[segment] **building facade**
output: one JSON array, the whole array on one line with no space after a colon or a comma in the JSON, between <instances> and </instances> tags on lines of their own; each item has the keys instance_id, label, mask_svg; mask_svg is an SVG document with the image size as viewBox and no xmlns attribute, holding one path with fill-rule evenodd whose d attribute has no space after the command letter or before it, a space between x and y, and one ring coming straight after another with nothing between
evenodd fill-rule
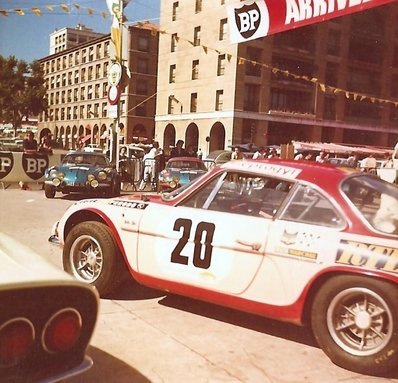
<instances>
[{"instance_id":1,"label":"building facade","mask_svg":"<svg viewBox=\"0 0 398 383\"><path fill-rule=\"evenodd\" d=\"M101 37L105 34L95 32L91 29L87 28L82 24L78 24L75 28L70 28L66 27L59 30L55 30L54 32L50 34L50 47L49 54L51 55L63 51L67 49L72 48L90 41Z\"/></svg>"},{"instance_id":2,"label":"building facade","mask_svg":"<svg viewBox=\"0 0 398 383\"><path fill-rule=\"evenodd\" d=\"M308 141L339 142L362 145L394 146L398 138L398 4L392 4L325 22L239 44L230 44L225 0L162 0L161 8L158 85L155 138L166 150L179 139L206 152L227 147L237 143L254 143L258 145L278 145L288 143L293 140Z\"/></svg>"},{"instance_id":3,"label":"building facade","mask_svg":"<svg viewBox=\"0 0 398 383\"><path fill-rule=\"evenodd\" d=\"M114 56L113 44L109 34L96 39L62 51L46 57L40 60L44 73L47 89L48 107L47 111L39 116L40 137L48 133L65 149L75 149L79 141L98 145L104 147L108 145L110 128L117 121L109 114L108 95L108 71ZM119 103L119 123L121 139L128 143L133 141L134 137L141 140L152 139L154 132L154 120L156 100L154 96L156 92L158 41L158 36L151 31L157 26L146 24L123 27L123 56L126 73L123 79L124 84Z\"/></svg>"}]
</instances>

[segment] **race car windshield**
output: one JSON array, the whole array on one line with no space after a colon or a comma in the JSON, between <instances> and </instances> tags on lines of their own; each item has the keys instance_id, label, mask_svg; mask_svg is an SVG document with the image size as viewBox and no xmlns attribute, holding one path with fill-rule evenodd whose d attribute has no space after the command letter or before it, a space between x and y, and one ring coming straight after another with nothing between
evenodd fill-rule
<instances>
[{"instance_id":1,"label":"race car windshield","mask_svg":"<svg viewBox=\"0 0 398 383\"><path fill-rule=\"evenodd\" d=\"M398 235L398 188L392 184L368 175L360 175L355 177L351 177L342 184L342 190L355 206L366 221L375 229L384 233Z\"/></svg>"}]
</instances>

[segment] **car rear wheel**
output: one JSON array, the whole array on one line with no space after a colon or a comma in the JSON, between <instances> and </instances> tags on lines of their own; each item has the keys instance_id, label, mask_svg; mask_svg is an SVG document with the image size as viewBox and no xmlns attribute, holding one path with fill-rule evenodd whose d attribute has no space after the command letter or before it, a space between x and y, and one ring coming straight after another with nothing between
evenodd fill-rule
<instances>
[{"instance_id":1,"label":"car rear wheel","mask_svg":"<svg viewBox=\"0 0 398 383\"><path fill-rule=\"evenodd\" d=\"M396 303L398 299L398 289L393 285L383 281L357 276L340 276L329 280L320 288L315 297L311 315L313 332L320 346L334 363L342 367L359 373L373 375L383 375L395 368L398 362L398 308Z\"/></svg>"},{"instance_id":2,"label":"car rear wheel","mask_svg":"<svg viewBox=\"0 0 398 383\"><path fill-rule=\"evenodd\" d=\"M79 280L86 282L96 287L101 296L111 293L119 284L123 279L123 261L118 248L108 227L101 223L92 221L78 224L72 229L66 239L63 254L63 266L65 270Z\"/></svg>"},{"instance_id":3,"label":"car rear wheel","mask_svg":"<svg viewBox=\"0 0 398 383\"><path fill-rule=\"evenodd\" d=\"M50 185L46 184L45 183L44 188L46 198L50 198L51 199L55 197L56 191L54 187Z\"/></svg>"}]
</instances>

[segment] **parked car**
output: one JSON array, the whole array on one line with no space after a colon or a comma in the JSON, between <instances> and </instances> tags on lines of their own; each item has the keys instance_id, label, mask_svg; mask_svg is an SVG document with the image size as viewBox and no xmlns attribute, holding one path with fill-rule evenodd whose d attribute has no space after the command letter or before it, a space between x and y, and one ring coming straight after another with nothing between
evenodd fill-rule
<instances>
[{"instance_id":1,"label":"parked car","mask_svg":"<svg viewBox=\"0 0 398 383\"><path fill-rule=\"evenodd\" d=\"M261 160L228 161L173 192L160 195L132 195L126 198L88 200L72 205L55 227L53 240L63 246L63 268L80 280L95 285L102 295L117 287L114 276L124 271L142 285L301 325L310 325L320 346L333 362L347 369L366 374L382 374L396 370L398 359L398 188L374 175L307 161Z\"/></svg>"},{"instance_id":2,"label":"parked car","mask_svg":"<svg viewBox=\"0 0 398 383\"><path fill-rule=\"evenodd\" d=\"M160 172L159 177L159 191L170 191L182 186L190 182L194 179L208 171L203 161L197 158L193 157L176 157L168 160L166 164L165 169Z\"/></svg>"},{"instance_id":3,"label":"parked car","mask_svg":"<svg viewBox=\"0 0 398 383\"><path fill-rule=\"evenodd\" d=\"M91 286L76 280L66 273L51 265L38 255L11 238L0 232L0 298L1 302L0 319L0 382L41 383L57 382L84 372L92 366L93 361L86 353L87 348L95 327L97 317L99 300L96 290Z\"/></svg>"},{"instance_id":4,"label":"parked car","mask_svg":"<svg viewBox=\"0 0 398 383\"><path fill-rule=\"evenodd\" d=\"M227 162L231 160L232 151L230 150L223 150L219 149L221 150L217 150L210 152L204 161L206 165L207 169Z\"/></svg>"},{"instance_id":5,"label":"parked car","mask_svg":"<svg viewBox=\"0 0 398 383\"><path fill-rule=\"evenodd\" d=\"M92 152L99 153L103 153L103 149L96 144L87 144L84 148L83 146L83 151L88 152L94 153Z\"/></svg>"},{"instance_id":6,"label":"parked car","mask_svg":"<svg viewBox=\"0 0 398 383\"><path fill-rule=\"evenodd\" d=\"M120 176L105 154L100 153L82 152L70 152L63 158L61 163L46 170L44 188L46 198L54 198L56 192L69 193L74 192L104 194L109 197L120 195L120 189L121 185Z\"/></svg>"}]
</instances>

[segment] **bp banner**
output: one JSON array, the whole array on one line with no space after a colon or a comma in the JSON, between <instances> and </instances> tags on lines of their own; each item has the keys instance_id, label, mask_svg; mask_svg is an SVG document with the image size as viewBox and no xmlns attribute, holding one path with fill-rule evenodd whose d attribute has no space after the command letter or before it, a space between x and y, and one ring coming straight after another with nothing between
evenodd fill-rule
<instances>
[{"instance_id":1,"label":"bp banner","mask_svg":"<svg viewBox=\"0 0 398 383\"><path fill-rule=\"evenodd\" d=\"M342 16L397 1L395 0L247 0L243 1L235 0L231 0L228 6L228 23L230 27L231 43L238 43L259 38L265 36Z\"/></svg>"}]
</instances>

